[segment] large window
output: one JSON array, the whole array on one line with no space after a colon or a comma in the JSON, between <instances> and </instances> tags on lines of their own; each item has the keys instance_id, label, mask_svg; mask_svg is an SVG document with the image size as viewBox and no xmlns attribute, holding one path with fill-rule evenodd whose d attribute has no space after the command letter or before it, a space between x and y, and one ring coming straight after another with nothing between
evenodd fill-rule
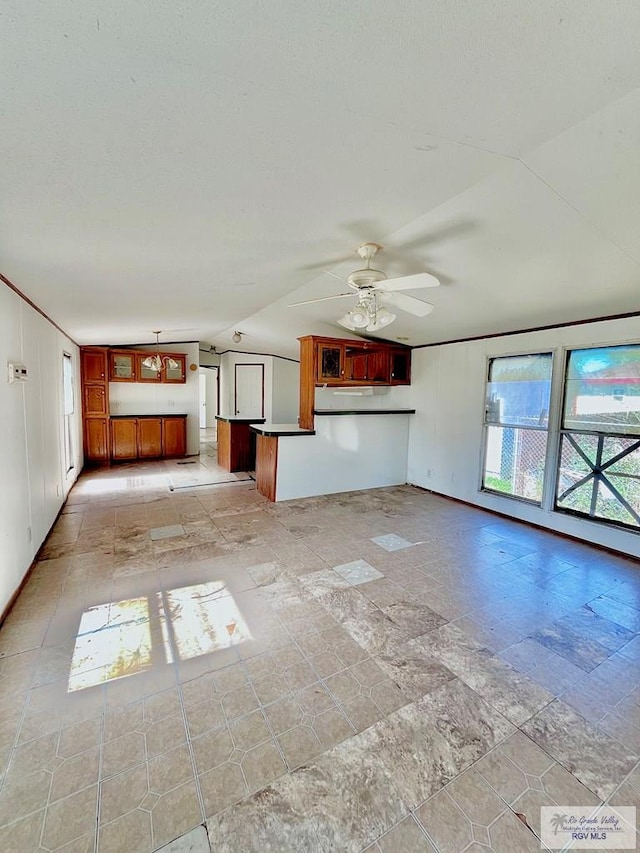
<instances>
[{"instance_id":1,"label":"large window","mask_svg":"<svg viewBox=\"0 0 640 853\"><path fill-rule=\"evenodd\" d=\"M485 410L485 447L482 489L540 503L542 499L547 444L552 362L551 353L493 358L489 363Z\"/></svg>"},{"instance_id":2,"label":"large window","mask_svg":"<svg viewBox=\"0 0 640 853\"><path fill-rule=\"evenodd\" d=\"M64 352L63 357L63 393L64 419L63 423L64 437L65 469L67 474L74 466L74 452L73 443L72 420L74 409L73 370L72 357Z\"/></svg>"},{"instance_id":3,"label":"large window","mask_svg":"<svg viewBox=\"0 0 640 853\"><path fill-rule=\"evenodd\" d=\"M640 529L640 344L575 350L568 352L556 497L556 509L636 529Z\"/></svg>"}]
</instances>

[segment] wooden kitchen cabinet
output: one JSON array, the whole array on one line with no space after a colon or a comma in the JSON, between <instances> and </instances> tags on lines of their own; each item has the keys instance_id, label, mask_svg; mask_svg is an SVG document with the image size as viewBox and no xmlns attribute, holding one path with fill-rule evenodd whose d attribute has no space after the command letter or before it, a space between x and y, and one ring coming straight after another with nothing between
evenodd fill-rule
<instances>
[{"instance_id":1,"label":"wooden kitchen cabinet","mask_svg":"<svg viewBox=\"0 0 640 853\"><path fill-rule=\"evenodd\" d=\"M107 381L107 351L105 348L90 347L81 349L81 357L82 379L84 383L102 383Z\"/></svg>"},{"instance_id":2,"label":"wooden kitchen cabinet","mask_svg":"<svg viewBox=\"0 0 640 853\"><path fill-rule=\"evenodd\" d=\"M155 352L102 347L81 347L84 454L85 462L104 464L110 461L120 461L148 458L177 457L186 455L186 416L109 416L109 382L132 382L149 381L157 383L186 383L186 354L160 352L161 357L170 358L177 363L177 367L170 367L165 359L159 372L142 367L142 361Z\"/></svg>"},{"instance_id":3,"label":"wooden kitchen cabinet","mask_svg":"<svg viewBox=\"0 0 640 853\"><path fill-rule=\"evenodd\" d=\"M301 344L301 376L307 384L311 376L316 385L332 385L341 386L377 384L384 385L410 384L410 369L411 349L407 347L369 341L358 341L310 336L299 339Z\"/></svg>"},{"instance_id":4,"label":"wooden kitchen cabinet","mask_svg":"<svg viewBox=\"0 0 640 853\"><path fill-rule=\"evenodd\" d=\"M370 350L365 350L360 346L351 347L347 345L345 349L345 363L344 380L366 384L376 383L389 384L389 353L388 348L382 348Z\"/></svg>"},{"instance_id":5,"label":"wooden kitchen cabinet","mask_svg":"<svg viewBox=\"0 0 640 853\"><path fill-rule=\"evenodd\" d=\"M156 458L162 456L162 418L142 418L138 420L138 456L141 458Z\"/></svg>"},{"instance_id":6,"label":"wooden kitchen cabinet","mask_svg":"<svg viewBox=\"0 0 640 853\"><path fill-rule=\"evenodd\" d=\"M111 456L113 460L133 460L137 458L138 454L138 441L137 437L138 423L137 418L115 418L111 420Z\"/></svg>"},{"instance_id":7,"label":"wooden kitchen cabinet","mask_svg":"<svg viewBox=\"0 0 640 853\"><path fill-rule=\"evenodd\" d=\"M84 458L87 463L104 463L108 461L110 453L108 407L107 360L107 349L99 347L87 347L81 349L81 369L83 416Z\"/></svg>"},{"instance_id":8,"label":"wooden kitchen cabinet","mask_svg":"<svg viewBox=\"0 0 640 853\"><path fill-rule=\"evenodd\" d=\"M344 344L329 344L319 343L317 347L317 382L320 384L329 384L344 382L345 347Z\"/></svg>"},{"instance_id":9,"label":"wooden kitchen cabinet","mask_svg":"<svg viewBox=\"0 0 640 853\"><path fill-rule=\"evenodd\" d=\"M390 376L391 384L396 385L406 385L410 384L411 365L411 351L404 348L396 348L391 350L390 355Z\"/></svg>"},{"instance_id":10,"label":"wooden kitchen cabinet","mask_svg":"<svg viewBox=\"0 0 640 853\"><path fill-rule=\"evenodd\" d=\"M347 387L409 385L411 373L411 348L384 342L309 336L298 338L300 345L300 403L298 425L304 429L314 429L315 386Z\"/></svg>"},{"instance_id":11,"label":"wooden kitchen cabinet","mask_svg":"<svg viewBox=\"0 0 640 853\"><path fill-rule=\"evenodd\" d=\"M109 419L106 417L90 417L84 419L84 453L86 461L100 462L107 463L110 457L109 434Z\"/></svg>"},{"instance_id":12,"label":"wooden kitchen cabinet","mask_svg":"<svg viewBox=\"0 0 640 853\"><path fill-rule=\"evenodd\" d=\"M161 381L165 383L184 383L186 380L186 355L174 353L170 357L177 363L178 367L171 367L169 363L165 360L162 371Z\"/></svg>"},{"instance_id":13,"label":"wooden kitchen cabinet","mask_svg":"<svg viewBox=\"0 0 640 853\"><path fill-rule=\"evenodd\" d=\"M113 350L109 350L109 377L110 381L119 382L135 382L137 377L136 362L136 353Z\"/></svg>"},{"instance_id":14,"label":"wooden kitchen cabinet","mask_svg":"<svg viewBox=\"0 0 640 853\"><path fill-rule=\"evenodd\" d=\"M153 352L136 352L136 381L144 382L167 383L184 383L186 380L186 355L177 353L159 353L163 360L163 364L160 371L156 371L144 365L143 362L150 356L156 354ZM177 363L178 367L174 368L170 367L166 359L170 358Z\"/></svg>"},{"instance_id":15,"label":"wooden kitchen cabinet","mask_svg":"<svg viewBox=\"0 0 640 853\"><path fill-rule=\"evenodd\" d=\"M162 445L164 457L177 457L186 455L186 419L177 417L163 417L163 432Z\"/></svg>"},{"instance_id":16,"label":"wooden kitchen cabinet","mask_svg":"<svg viewBox=\"0 0 640 853\"><path fill-rule=\"evenodd\" d=\"M111 432L110 453L112 461L128 461L147 458L179 457L186 455L186 416L157 416L123 417L111 417Z\"/></svg>"},{"instance_id":17,"label":"wooden kitchen cabinet","mask_svg":"<svg viewBox=\"0 0 640 853\"><path fill-rule=\"evenodd\" d=\"M102 416L108 414L107 388L105 383L100 385L83 385L83 413L85 417L94 416Z\"/></svg>"}]
</instances>

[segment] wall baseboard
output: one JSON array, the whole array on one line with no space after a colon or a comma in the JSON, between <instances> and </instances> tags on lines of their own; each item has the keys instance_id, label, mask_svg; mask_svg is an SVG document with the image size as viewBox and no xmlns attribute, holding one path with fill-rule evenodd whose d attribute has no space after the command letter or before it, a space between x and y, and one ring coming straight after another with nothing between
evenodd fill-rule
<instances>
[{"instance_id":1,"label":"wall baseboard","mask_svg":"<svg viewBox=\"0 0 640 853\"><path fill-rule=\"evenodd\" d=\"M50 527L23 578L0 615L0 628L1 628L18 598L28 582L34 569L40 558L40 554L66 505L69 494L77 482L79 477L84 469L84 465L79 471L78 475L74 480Z\"/></svg>"},{"instance_id":2,"label":"wall baseboard","mask_svg":"<svg viewBox=\"0 0 640 853\"><path fill-rule=\"evenodd\" d=\"M561 538L577 542L610 554L623 557L640 565L640 558L622 551L597 543L593 543L578 536L555 530L534 522L517 518L505 512L501 512L464 499L458 498L412 483L406 484L420 490L437 496L450 501L474 508L501 518L507 519L515 523L527 526Z\"/></svg>"}]
</instances>

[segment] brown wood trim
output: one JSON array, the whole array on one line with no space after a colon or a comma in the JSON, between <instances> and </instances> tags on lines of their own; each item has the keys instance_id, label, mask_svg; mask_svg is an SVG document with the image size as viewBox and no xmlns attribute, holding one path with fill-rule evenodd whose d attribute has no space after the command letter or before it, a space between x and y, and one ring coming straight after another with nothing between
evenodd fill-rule
<instances>
[{"instance_id":1,"label":"brown wood trim","mask_svg":"<svg viewBox=\"0 0 640 853\"><path fill-rule=\"evenodd\" d=\"M413 346L412 349L420 349L459 343L491 339L535 332L597 323L621 319L626 319L636 317L640 317L640 311L628 312L570 321L502 332L488 333L486 334L445 340L436 342Z\"/></svg>"},{"instance_id":2,"label":"brown wood trim","mask_svg":"<svg viewBox=\"0 0 640 853\"><path fill-rule=\"evenodd\" d=\"M308 337L300 339L299 403L299 413L298 424L301 428L313 430L314 426L315 391L315 350L313 338Z\"/></svg>"},{"instance_id":3,"label":"brown wood trim","mask_svg":"<svg viewBox=\"0 0 640 853\"><path fill-rule=\"evenodd\" d=\"M239 362L234 364L234 413L237 414L236 404L237 406L237 371L238 367L249 366L260 366L262 369L262 380L261 387L262 385L261 413L260 418L264 418L265 380L265 367L264 363Z\"/></svg>"},{"instance_id":4,"label":"brown wood trim","mask_svg":"<svg viewBox=\"0 0 640 853\"><path fill-rule=\"evenodd\" d=\"M80 346L70 334L61 327L29 298L15 285L5 276L0 273L0 280L20 297L25 302L50 323L77 346Z\"/></svg>"},{"instance_id":5,"label":"brown wood trim","mask_svg":"<svg viewBox=\"0 0 640 853\"><path fill-rule=\"evenodd\" d=\"M256 487L258 492L274 503L276 499L277 475L278 442L278 438L273 436L266 436L258 434L257 437L256 460Z\"/></svg>"},{"instance_id":6,"label":"brown wood trim","mask_svg":"<svg viewBox=\"0 0 640 853\"><path fill-rule=\"evenodd\" d=\"M231 424L227 421L217 421L217 460L218 464L227 471L231 471Z\"/></svg>"},{"instance_id":7,"label":"brown wood trim","mask_svg":"<svg viewBox=\"0 0 640 853\"><path fill-rule=\"evenodd\" d=\"M474 508L511 521L520 524L566 539L586 545L616 556L622 556L640 565L640 558L622 551L590 541L575 535L556 530L528 520L524 520L486 506L459 498L414 484L408 483L413 487L450 501Z\"/></svg>"}]
</instances>

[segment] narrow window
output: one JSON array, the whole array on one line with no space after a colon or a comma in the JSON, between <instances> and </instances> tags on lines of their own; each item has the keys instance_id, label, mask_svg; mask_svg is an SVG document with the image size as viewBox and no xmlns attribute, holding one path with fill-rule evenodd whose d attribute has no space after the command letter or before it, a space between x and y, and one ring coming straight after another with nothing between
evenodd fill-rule
<instances>
[{"instance_id":1,"label":"narrow window","mask_svg":"<svg viewBox=\"0 0 640 853\"><path fill-rule=\"evenodd\" d=\"M547 443L552 363L551 353L490 358L486 392L484 465L482 485L483 490L519 498L540 504L542 500Z\"/></svg>"},{"instance_id":2,"label":"narrow window","mask_svg":"<svg viewBox=\"0 0 640 853\"><path fill-rule=\"evenodd\" d=\"M568 355L565 380L563 413L555 509L636 530L640 529L640 344L572 350Z\"/></svg>"},{"instance_id":3,"label":"narrow window","mask_svg":"<svg viewBox=\"0 0 640 853\"><path fill-rule=\"evenodd\" d=\"M74 413L73 365L71 356L64 352L63 357L63 390L64 422L63 426L64 434L64 444L65 472L69 473L74 466L74 454L72 424L72 417Z\"/></svg>"}]
</instances>

